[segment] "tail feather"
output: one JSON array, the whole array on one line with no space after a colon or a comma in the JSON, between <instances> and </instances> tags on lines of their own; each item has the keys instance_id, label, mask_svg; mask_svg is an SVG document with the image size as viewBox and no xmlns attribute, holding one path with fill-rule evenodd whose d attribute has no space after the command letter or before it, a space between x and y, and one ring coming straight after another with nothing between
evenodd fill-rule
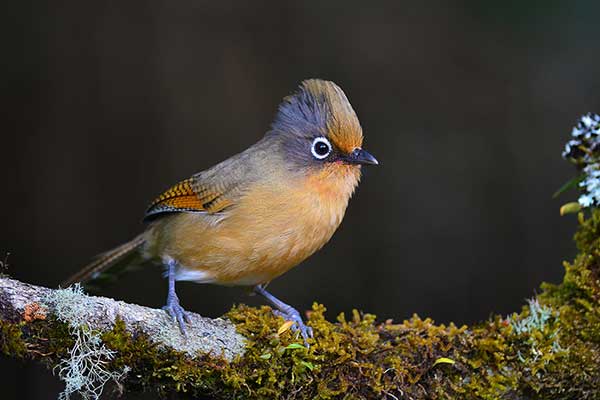
<instances>
[{"instance_id":1,"label":"tail feather","mask_svg":"<svg viewBox=\"0 0 600 400\"><path fill-rule=\"evenodd\" d=\"M128 261L132 256L136 254L138 249L145 243L145 239L144 235L140 235L132 240L116 248L97 256L96 259L68 279L61 283L61 287L67 287L77 282L85 283L91 280L94 280L101 276L101 274L116 266L124 261ZM125 266L131 262L127 262Z\"/></svg>"}]
</instances>

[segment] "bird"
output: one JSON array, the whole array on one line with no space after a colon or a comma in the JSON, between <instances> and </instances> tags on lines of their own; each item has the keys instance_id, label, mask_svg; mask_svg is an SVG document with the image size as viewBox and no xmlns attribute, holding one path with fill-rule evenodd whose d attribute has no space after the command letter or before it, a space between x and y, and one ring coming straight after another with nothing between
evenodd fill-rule
<instances>
[{"instance_id":1,"label":"bird","mask_svg":"<svg viewBox=\"0 0 600 400\"><path fill-rule=\"evenodd\" d=\"M308 79L301 82L296 91L282 99L269 130L260 140L245 150L170 187L152 201L144 216L145 230L132 240L101 255L63 283L65 287L77 282L85 283L135 265L162 265L168 283L166 304L163 308L175 322L184 336L191 320L187 311L181 306L175 287L176 281L191 281L197 283L247 287L257 294L262 295L273 308L273 312L292 322L294 329L300 332L305 342L313 336L312 329L305 324L299 312L266 290L268 283L302 262L326 244L340 225L351 197L360 180L362 166L379 164L374 156L362 148L363 132L356 113L342 89L333 82L319 79Z\"/></svg>"}]
</instances>

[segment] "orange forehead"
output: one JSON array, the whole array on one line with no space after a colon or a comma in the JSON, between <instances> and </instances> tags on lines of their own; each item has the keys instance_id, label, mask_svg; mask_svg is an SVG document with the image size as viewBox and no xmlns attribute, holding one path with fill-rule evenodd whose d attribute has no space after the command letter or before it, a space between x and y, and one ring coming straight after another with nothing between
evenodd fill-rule
<instances>
[{"instance_id":1,"label":"orange forehead","mask_svg":"<svg viewBox=\"0 0 600 400\"><path fill-rule=\"evenodd\" d=\"M361 147L363 139L362 129L356 114L345 94L340 87L333 82L315 79L307 80L302 83L302 88L314 98L326 114L326 134L335 146L342 151L348 153L352 152L356 147Z\"/></svg>"},{"instance_id":2,"label":"orange forehead","mask_svg":"<svg viewBox=\"0 0 600 400\"><path fill-rule=\"evenodd\" d=\"M339 125L328 125L328 131L327 135L334 145L340 150L345 153L350 154L353 150L362 146L363 136L359 125L358 130L353 126Z\"/></svg>"}]
</instances>

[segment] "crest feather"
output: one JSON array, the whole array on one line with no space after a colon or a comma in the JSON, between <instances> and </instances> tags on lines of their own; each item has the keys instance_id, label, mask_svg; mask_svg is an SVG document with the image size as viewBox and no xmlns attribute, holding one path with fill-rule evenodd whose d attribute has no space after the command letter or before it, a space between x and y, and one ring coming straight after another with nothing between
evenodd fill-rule
<instances>
[{"instance_id":1,"label":"crest feather","mask_svg":"<svg viewBox=\"0 0 600 400\"><path fill-rule=\"evenodd\" d=\"M361 127L355 112L341 88L332 82L318 79L310 79L302 82L297 92L283 99L273 125L273 130L293 133L302 136L314 135L316 131L327 137L342 151L349 153L362 145L363 136Z\"/></svg>"}]
</instances>

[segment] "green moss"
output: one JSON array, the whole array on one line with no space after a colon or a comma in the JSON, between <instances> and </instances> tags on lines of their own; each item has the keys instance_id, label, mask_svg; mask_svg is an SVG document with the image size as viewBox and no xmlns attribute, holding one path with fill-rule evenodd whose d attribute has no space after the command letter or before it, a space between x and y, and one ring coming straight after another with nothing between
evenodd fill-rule
<instances>
[{"instance_id":1,"label":"green moss","mask_svg":"<svg viewBox=\"0 0 600 400\"><path fill-rule=\"evenodd\" d=\"M27 344L23 338L21 329L22 323L13 323L6 321L0 320L0 349L4 355L8 355L21 358L27 353Z\"/></svg>"},{"instance_id":2,"label":"green moss","mask_svg":"<svg viewBox=\"0 0 600 400\"><path fill-rule=\"evenodd\" d=\"M298 335L290 330L277 334L284 321L274 316L268 307L254 308L242 305L233 308L227 316L248 340L245 354L229 363L219 355L199 355L193 359L184 354L160 348L143 335L132 336L118 320L112 330L102 334L102 341L117 354L110 367L117 371L132 368L124 383L125 391L151 391L164 398L175 392L193 397L205 395L215 398L291 398L295 399L334 398L491 399L596 399L600 397L600 282L600 212L595 212L587 218L579 216L580 227L576 239L580 253L572 263L565 263L565 278L559 285L543 284L541 293L518 312L506 317L496 316L474 326L436 325L432 320L415 315L402 323L378 323L373 315L354 311L348 316L341 314L334 323L326 318L324 306L315 303L308 319L315 336L307 350ZM29 324L12 324L2 321L0 343L5 353L33 355L32 350L49 352L56 361L74 343L65 324L58 321L36 321Z\"/></svg>"},{"instance_id":3,"label":"green moss","mask_svg":"<svg viewBox=\"0 0 600 400\"><path fill-rule=\"evenodd\" d=\"M40 359L49 366L55 365L56 361L67 355L74 342L66 325L55 320L50 317L48 320L28 322L23 321L15 322L0 320L0 347L4 355L21 358L32 359Z\"/></svg>"}]
</instances>

